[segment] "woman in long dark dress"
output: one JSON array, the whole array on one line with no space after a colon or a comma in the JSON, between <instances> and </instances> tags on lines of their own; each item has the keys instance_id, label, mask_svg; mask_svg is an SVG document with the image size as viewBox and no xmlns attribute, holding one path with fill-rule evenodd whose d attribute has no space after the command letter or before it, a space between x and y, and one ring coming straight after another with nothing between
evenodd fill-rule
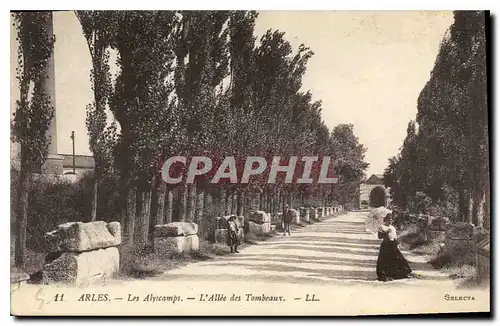
<instances>
[{"instance_id":1,"label":"woman in long dark dress","mask_svg":"<svg viewBox=\"0 0 500 326\"><path fill-rule=\"evenodd\" d=\"M391 280L407 278L412 271L407 261L399 250L398 245L396 230L392 223L392 214L387 214L384 219L384 223L378 230L378 238L383 240L381 244L377 264L376 272L379 281L391 281Z\"/></svg>"},{"instance_id":2,"label":"woman in long dark dress","mask_svg":"<svg viewBox=\"0 0 500 326\"><path fill-rule=\"evenodd\" d=\"M239 230L238 223L237 223L235 214L229 217L227 225L228 225L227 230L227 245L230 247L231 253L239 253L237 249L237 247L240 243L239 234L238 236Z\"/></svg>"}]
</instances>

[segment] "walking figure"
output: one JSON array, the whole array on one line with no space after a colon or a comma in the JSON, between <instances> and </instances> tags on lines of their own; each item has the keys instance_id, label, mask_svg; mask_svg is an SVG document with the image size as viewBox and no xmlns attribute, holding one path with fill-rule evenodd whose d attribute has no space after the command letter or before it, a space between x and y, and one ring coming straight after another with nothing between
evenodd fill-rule
<instances>
[{"instance_id":1,"label":"walking figure","mask_svg":"<svg viewBox=\"0 0 500 326\"><path fill-rule=\"evenodd\" d=\"M378 232L378 238L383 240L380 247L376 270L377 276L379 281L390 281L398 279L408 278L412 271L407 261L399 250L397 236L395 227L392 224L392 214L387 214L384 218L384 224L379 227Z\"/></svg>"},{"instance_id":2,"label":"walking figure","mask_svg":"<svg viewBox=\"0 0 500 326\"><path fill-rule=\"evenodd\" d=\"M228 228L227 237L227 245L230 247L231 253L240 253L237 249L238 245L240 244L239 233L239 228L238 224L236 220L236 217L237 216L233 215L229 217L227 224L227 230Z\"/></svg>"},{"instance_id":3,"label":"walking figure","mask_svg":"<svg viewBox=\"0 0 500 326\"><path fill-rule=\"evenodd\" d=\"M289 236L291 236L290 229L290 224L292 223L292 219L293 219L291 210L290 210L288 205L285 205L285 210L283 214L283 219L284 233L285 237L287 232Z\"/></svg>"}]
</instances>

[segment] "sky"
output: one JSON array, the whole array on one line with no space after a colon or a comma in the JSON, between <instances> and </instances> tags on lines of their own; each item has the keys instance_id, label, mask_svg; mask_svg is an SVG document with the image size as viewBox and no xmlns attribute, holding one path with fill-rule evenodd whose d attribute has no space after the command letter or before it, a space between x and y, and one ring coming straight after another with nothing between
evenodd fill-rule
<instances>
[{"instance_id":1,"label":"sky","mask_svg":"<svg viewBox=\"0 0 500 326\"><path fill-rule=\"evenodd\" d=\"M380 12L288 11L261 11L256 23L255 34L258 38L270 28L286 32L285 37L296 50L302 42L316 53L310 61L303 82L303 90L311 90L314 100L321 100L323 104L322 116L324 123L331 129L339 123L352 123L358 140L367 148L366 159L370 164L366 174L383 173L389 157L396 155L404 139L408 122L416 117L418 96L429 77L442 39L447 29L453 22L453 12L428 11L424 12ZM72 12L55 12L54 17L56 83L57 145L59 155L72 153L71 131L75 131L75 150L77 154L90 155L85 124L86 106L92 100L93 94L90 87L89 77L91 64L89 52L78 21ZM11 112L19 95L15 79L15 58L16 44L15 37L11 37Z\"/></svg>"}]
</instances>

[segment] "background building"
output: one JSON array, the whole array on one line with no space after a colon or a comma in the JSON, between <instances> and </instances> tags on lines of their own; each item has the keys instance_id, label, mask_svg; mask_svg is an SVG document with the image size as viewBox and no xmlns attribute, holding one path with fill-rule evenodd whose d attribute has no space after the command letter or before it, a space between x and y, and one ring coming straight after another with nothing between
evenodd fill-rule
<instances>
[{"instance_id":1,"label":"background building","mask_svg":"<svg viewBox=\"0 0 500 326\"><path fill-rule=\"evenodd\" d=\"M360 194L359 199L360 208L376 207L385 206L389 205L391 201L390 192L390 188L384 186L382 174L373 174L364 182L360 184L359 189Z\"/></svg>"}]
</instances>

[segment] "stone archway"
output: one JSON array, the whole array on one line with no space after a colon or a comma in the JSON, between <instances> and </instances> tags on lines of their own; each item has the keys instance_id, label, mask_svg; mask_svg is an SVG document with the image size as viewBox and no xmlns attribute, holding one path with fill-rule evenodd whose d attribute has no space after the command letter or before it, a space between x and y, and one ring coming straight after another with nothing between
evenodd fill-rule
<instances>
[{"instance_id":1,"label":"stone archway","mask_svg":"<svg viewBox=\"0 0 500 326\"><path fill-rule=\"evenodd\" d=\"M384 188L379 186L380 187L375 187L370 191L369 200L369 206L371 207L375 207L386 206L387 202L386 201L386 192Z\"/></svg>"},{"instance_id":2,"label":"stone archway","mask_svg":"<svg viewBox=\"0 0 500 326\"><path fill-rule=\"evenodd\" d=\"M359 209L368 209L372 207L386 206L390 204L391 200L390 195L390 187L385 187L383 180L383 175L376 175L374 174L364 182L359 184Z\"/></svg>"}]
</instances>

